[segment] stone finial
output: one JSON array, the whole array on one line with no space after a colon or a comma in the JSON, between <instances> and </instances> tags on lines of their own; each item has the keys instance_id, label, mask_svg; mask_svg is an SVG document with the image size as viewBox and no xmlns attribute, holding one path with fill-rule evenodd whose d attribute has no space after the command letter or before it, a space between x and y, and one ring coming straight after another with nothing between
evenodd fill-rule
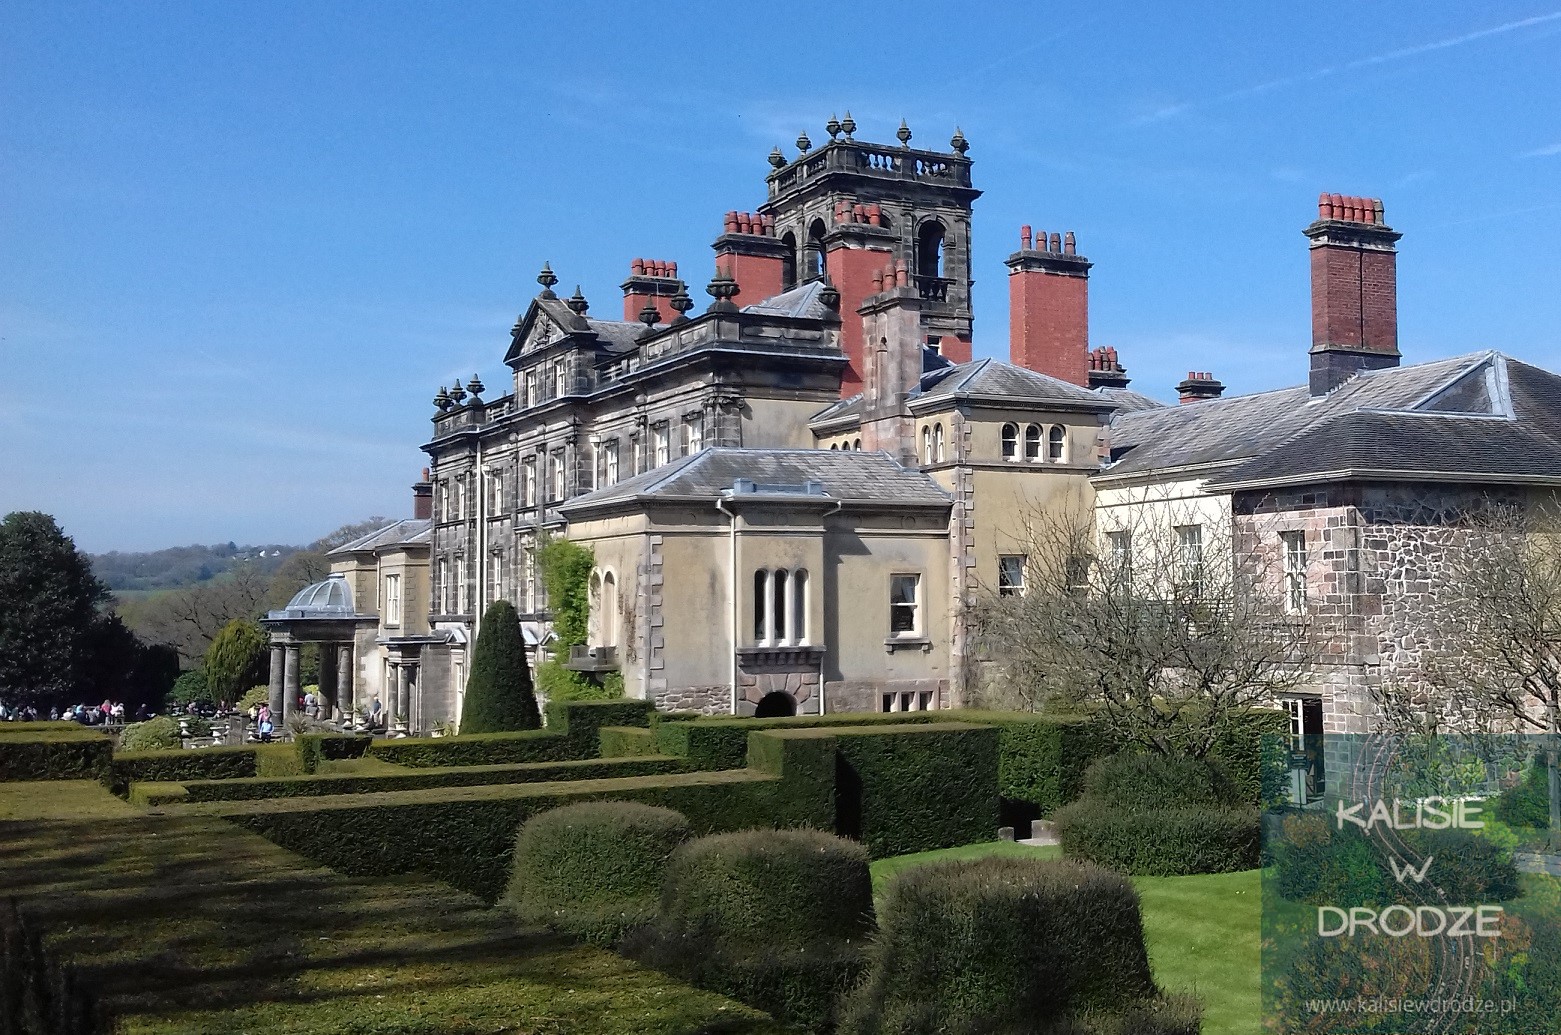
<instances>
[{"instance_id":1,"label":"stone finial","mask_svg":"<svg viewBox=\"0 0 1561 1035\"><path fill-rule=\"evenodd\" d=\"M449 397L453 405L458 406L463 402L466 396L466 392L458 380L454 384L448 391Z\"/></svg>"},{"instance_id":2,"label":"stone finial","mask_svg":"<svg viewBox=\"0 0 1561 1035\"><path fill-rule=\"evenodd\" d=\"M841 294L827 278L821 281L819 300L826 308L832 311L838 311L841 303Z\"/></svg>"},{"instance_id":3,"label":"stone finial","mask_svg":"<svg viewBox=\"0 0 1561 1035\"><path fill-rule=\"evenodd\" d=\"M909 143L912 138L912 133L904 118L896 132L896 136L904 147L908 147Z\"/></svg>"},{"instance_id":4,"label":"stone finial","mask_svg":"<svg viewBox=\"0 0 1561 1035\"><path fill-rule=\"evenodd\" d=\"M580 285L577 284L574 294L570 298L566 300L566 304L571 311L578 315L583 316L587 313L589 306L587 299L582 294Z\"/></svg>"},{"instance_id":5,"label":"stone finial","mask_svg":"<svg viewBox=\"0 0 1561 1035\"><path fill-rule=\"evenodd\" d=\"M778 170L784 167L787 163L786 159L777 145L768 156L769 165Z\"/></svg>"},{"instance_id":6,"label":"stone finial","mask_svg":"<svg viewBox=\"0 0 1561 1035\"><path fill-rule=\"evenodd\" d=\"M685 285L680 281L678 291L669 301L669 305L678 315L671 321L674 325L688 322L689 318L686 314L694 307L694 302L688 293Z\"/></svg>"},{"instance_id":7,"label":"stone finial","mask_svg":"<svg viewBox=\"0 0 1561 1035\"><path fill-rule=\"evenodd\" d=\"M839 135L842 127L840 123L832 113L829 121L825 127L832 141Z\"/></svg>"},{"instance_id":8,"label":"stone finial","mask_svg":"<svg viewBox=\"0 0 1561 1035\"><path fill-rule=\"evenodd\" d=\"M438 410L444 411L450 408L452 401L448 392L444 386L440 386L438 392L434 398L433 403Z\"/></svg>"},{"instance_id":9,"label":"stone finial","mask_svg":"<svg viewBox=\"0 0 1561 1035\"><path fill-rule=\"evenodd\" d=\"M740 288L727 268L718 266L715 275L707 287L707 292L715 300L708 311L717 312L734 312L737 308L731 299L737 295Z\"/></svg>"},{"instance_id":10,"label":"stone finial","mask_svg":"<svg viewBox=\"0 0 1561 1035\"><path fill-rule=\"evenodd\" d=\"M968 141L959 127L956 127L955 133L951 139L950 143L953 150L962 156L968 151L969 147Z\"/></svg>"},{"instance_id":11,"label":"stone finial","mask_svg":"<svg viewBox=\"0 0 1561 1035\"><path fill-rule=\"evenodd\" d=\"M796 141L796 145L801 153L805 154L812 148L812 143L805 131L800 133Z\"/></svg>"},{"instance_id":12,"label":"stone finial","mask_svg":"<svg viewBox=\"0 0 1561 1035\"><path fill-rule=\"evenodd\" d=\"M484 391L485 386L481 380L479 375L475 374L468 382L466 387L474 399Z\"/></svg>"},{"instance_id":13,"label":"stone finial","mask_svg":"<svg viewBox=\"0 0 1561 1035\"><path fill-rule=\"evenodd\" d=\"M660 314L658 309L652 301L647 300L644 306L640 311L638 315L639 320L648 327L654 327L659 320Z\"/></svg>"},{"instance_id":14,"label":"stone finial","mask_svg":"<svg viewBox=\"0 0 1561 1035\"><path fill-rule=\"evenodd\" d=\"M851 139L857 127L857 125L848 109L841 123L841 128L847 140Z\"/></svg>"},{"instance_id":15,"label":"stone finial","mask_svg":"<svg viewBox=\"0 0 1561 1035\"><path fill-rule=\"evenodd\" d=\"M536 279L543 289L539 296L545 299L552 299L557 297L551 288L557 283L558 279L551 269L549 262L545 262Z\"/></svg>"}]
</instances>

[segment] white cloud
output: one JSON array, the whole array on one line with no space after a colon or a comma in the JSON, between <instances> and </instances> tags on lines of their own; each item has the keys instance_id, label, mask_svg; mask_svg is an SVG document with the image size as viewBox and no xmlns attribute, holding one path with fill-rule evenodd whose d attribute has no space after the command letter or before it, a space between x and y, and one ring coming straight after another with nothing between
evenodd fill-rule
<instances>
[{"instance_id":1,"label":"white cloud","mask_svg":"<svg viewBox=\"0 0 1561 1035\"><path fill-rule=\"evenodd\" d=\"M1540 157L1561 155L1561 141L1547 146L1524 152L1520 157Z\"/></svg>"}]
</instances>

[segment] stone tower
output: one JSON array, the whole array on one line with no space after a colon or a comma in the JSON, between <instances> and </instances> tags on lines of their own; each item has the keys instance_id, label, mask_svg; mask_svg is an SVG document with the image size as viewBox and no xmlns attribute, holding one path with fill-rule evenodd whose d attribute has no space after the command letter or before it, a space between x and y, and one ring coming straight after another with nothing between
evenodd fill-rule
<instances>
[{"instance_id":1,"label":"stone tower","mask_svg":"<svg viewBox=\"0 0 1561 1035\"><path fill-rule=\"evenodd\" d=\"M788 287L825 275L841 293L841 312L855 312L874 291L872 276L903 261L921 301L922 339L955 363L971 359L972 314L970 297L971 205L981 192L972 187L967 141L957 129L946 152L911 148L912 131L901 121L897 146L865 143L853 139L856 126L848 113L842 122L832 118L826 128L830 140L815 148L805 133L798 138L799 157L788 162L777 148L769 158L774 171L767 177L768 199L758 214L771 223L775 240L784 246L783 284ZM841 342L850 362L841 382L843 397L862 390L864 360L862 330L855 320L845 321Z\"/></svg>"}]
</instances>

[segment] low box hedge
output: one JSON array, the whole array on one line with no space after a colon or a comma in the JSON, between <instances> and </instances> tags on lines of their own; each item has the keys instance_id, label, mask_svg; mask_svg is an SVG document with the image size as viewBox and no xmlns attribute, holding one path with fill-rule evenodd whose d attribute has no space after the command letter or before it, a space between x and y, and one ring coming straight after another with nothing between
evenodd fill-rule
<instances>
[{"instance_id":1,"label":"low box hedge","mask_svg":"<svg viewBox=\"0 0 1561 1035\"><path fill-rule=\"evenodd\" d=\"M100 780L108 770L112 757L113 741L108 735L78 726L73 730L51 725L42 729L8 730L0 739L0 781L73 780L77 779ZM17 723L18 727L36 727L43 724Z\"/></svg>"},{"instance_id":2,"label":"low box hedge","mask_svg":"<svg viewBox=\"0 0 1561 1035\"><path fill-rule=\"evenodd\" d=\"M815 830L753 830L702 837L677 849L667 866L657 922L624 945L629 955L705 988L731 995L785 1022L816 1030L832 1028L839 996L854 985L862 970L865 944L873 926L872 890L866 850L859 844Z\"/></svg>"},{"instance_id":3,"label":"low box hedge","mask_svg":"<svg viewBox=\"0 0 1561 1035\"><path fill-rule=\"evenodd\" d=\"M523 821L547 809L588 800L627 800L670 808L685 815L697 834L760 826L834 828L834 752L831 746L805 742L784 742L759 748L767 767L727 772L698 772L559 783L500 785L188 805L189 813L221 815L343 873L372 876L422 871L494 902L509 880L516 833Z\"/></svg>"},{"instance_id":4,"label":"low box hedge","mask_svg":"<svg viewBox=\"0 0 1561 1035\"><path fill-rule=\"evenodd\" d=\"M686 757L694 768L713 770L740 769L747 764L748 734L758 730L775 730L906 724L950 721L954 714L946 711L903 713L839 713L758 719L737 717L701 717L686 721L669 721L664 718L652 727L661 753Z\"/></svg>"},{"instance_id":5,"label":"low box hedge","mask_svg":"<svg viewBox=\"0 0 1561 1035\"><path fill-rule=\"evenodd\" d=\"M372 738L364 734L306 733L296 738L294 742L304 773L314 774L322 761L353 759L363 757L372 742Z\"/></svg>"},{"instance_id":6,"label":"low box hedge","mask_svg":"<svg viewBox=\"0 0 1561 1035\"><path fill-rule=\"evenodd\" d=\"M1126 878L1091 864L1069 861L990 857L929 864L904 871L890 881L880 905L877 934L869 948L869 975L850 1002L839 1030L844 1035L886 1035L892 1033L1081 1030L1061 1025L1067 1018L1120 1011L1156 997L1144 938L1138 894Z\"/></svg>"},{"instance_id":7,"label":"low box hedge","mask_svg":"<svg viewBox=\"0 0 1561 1035\"><path fill-rule=\"evenodd\" d=\"M568 805L541 813L526 821L517 837L513 873L503 900L524 922L552 927L594 944L610 946L630 931L655 920L664 873L673 852L691 836L687 818L672 810L633 802L603 801Z\"/></svg>"},{"instance_id":8,"label":"low box hedge","mask_svg":"<svg viewBox=\"0 0 1561 1035\"><path fill-rule=\"evenodd\" d=\"M115 754L103 782L116 794L126 797L132 784L140 782L180 783L197 780L227 780L253 777L257 775L257 749L253 747L212 747L202 749L131 752Z\"/></svg>"},{"instance_id":9,"label":"low box hedge","mask_svg":"<svg viewBox=\"0 0 1561 1035\"><path fill-rule=\"evenodd\" d=\"M1260 813L1256 808L1195 808L1134 811L1113 806L1098 799L1086 797L1059 809L1054 820L1056 834L1066 857L1087 860L1127 874L1165 876L1240 871L1259 867L1261 854Z\"/></svg>"},{"instance_id":10,"label":"low box hedge","mask_svg":"<svg viewBox=\"0 0 1561 1035\"><path fill-rule=\"evenodd\" d=\"M651 728L607 726L600 729L600 752L603 758L615 758L660 755L656 740Z\"/></svg>"},{"instance_id":11,"label":"low box hedge","mask_svg":"<svg viewBox=\"0 0 1561 1035\"><path fill-rule=\"evenodd\" d=\"M248 801L277 798L341 795L360 795L432 788L594 780L682 772L686 768L681 759L662 757L580 760L551 763L527 763L493 766L469 766L379 774L322 774L273 778L194 780L159 785L164 790L143 792L142 799L145 803ZM176 793L166 789L174 785L180 788ZM158 801L159 795L166 797L166 802Z\"/></svg>"},{"instance_id":12,"label":"low box hedge","mask_svg":"<svg viewBox=\"0 0 1561 1035\"><path fill-rule=\"evenodd\" d=\"M546 708L547 726L542 729L505 733L374 741L368 750L373 756L394 764L417 768L560 761L600 757L600 730L605 727L649 726L652 702L629 700L624 701L550 702Z\"/></svg>"}]
</instances>

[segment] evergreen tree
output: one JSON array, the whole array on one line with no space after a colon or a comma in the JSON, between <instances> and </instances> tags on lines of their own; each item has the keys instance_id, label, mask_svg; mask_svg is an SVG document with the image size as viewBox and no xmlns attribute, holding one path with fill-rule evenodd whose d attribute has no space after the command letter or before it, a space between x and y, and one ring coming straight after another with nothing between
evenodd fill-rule
<instances>
[{"instance_id":1,"label":"evergreen tree","mask_svg":"<svg viewBox=\"0 0 1561 1035\"><path fill-rule=\"evenodd\" d=\"M99 608L108 598L108 590L93 573L88 559L50 516L39 512L12 512L0 522L0 698L10 705L65 703L85 686L98 644L98 628L104 617Z\"/></svg>"},{"instance_id":2,"label":"evergreen tree","mask_svg":"<svg viewBox=\"0 0 1561 1035\"><path fill-rule=\"evenodd\" d=\"M206 653L204 666L211 698L216 701L234 702L255 684L267 681L269 635L252 619L234 619L219 632Z\"/></svg>"},{"instance_id":3,"label":"evergreen tree","mask_svg":"<svg viewBox=\"0 0 1561 1035\"><path fill-rule=\"evenodd\" d=\"M540 728L541 723L517 613L509 602L499 599L488 608L481 623L467 686L460 727L461 734L505 732Z\"/></svg>"}]
</instances>

